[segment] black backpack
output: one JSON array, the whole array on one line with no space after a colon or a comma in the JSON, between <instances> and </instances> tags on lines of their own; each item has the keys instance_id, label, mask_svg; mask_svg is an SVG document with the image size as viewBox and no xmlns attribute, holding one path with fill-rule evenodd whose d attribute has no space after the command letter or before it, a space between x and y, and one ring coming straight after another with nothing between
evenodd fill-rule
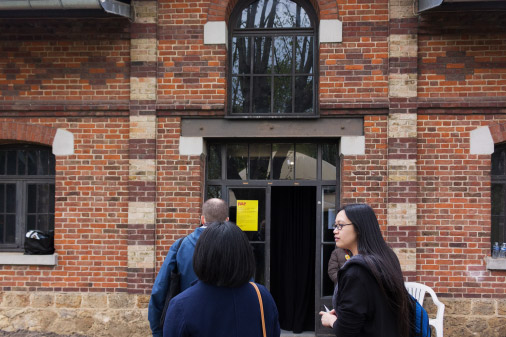
<instances>
[{"instance_id":1,"label":"black backpack","mask_svg":"<svg viewBox=\"0 0 506 337\"><path fill-rule=\"evenodd\" d=\"M49 255L54 253L54 231L45 232L38 230L30 230L25 234L24 249L26 255Z\"/></svg>"}]
</instances>

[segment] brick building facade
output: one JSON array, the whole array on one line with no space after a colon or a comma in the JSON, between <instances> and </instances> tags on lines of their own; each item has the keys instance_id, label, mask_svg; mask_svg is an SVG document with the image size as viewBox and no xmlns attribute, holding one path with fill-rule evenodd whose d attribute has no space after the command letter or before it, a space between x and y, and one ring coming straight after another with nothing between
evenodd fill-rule
<instances>
[{"instance_id":1,"label":"brick building facade","mask_svg":"<svg viewBox=\"0 0 506 337\"><path fill-rule=\"evenodd\" d=\"M0 147L8 152L20 145L41 145L54 153L54 210L55 256L24 256L20 246L0 246L0 329L11 331L19 329L96 336L149 336L147 305L153 281L172 242L198 226L202 201L215 192L232 205L243 186L261 189L268 231L273 227L277 204L270 197L303 188L315 197L315 313L328 301L325 264L331 247L325 238L325 223L338 205L364 201L374 207L386 239L398 255L407 280L430 285L445 304L445 336L506 336L506 262L491 261L492 230L491 173L493 147L506 141L506 11L480 9L479 0L470 11L468 7L419 12L412 0L342 1L314 0L300 3L314 11L315 59L312 116L233 116L234 67L231 61L235 30L230 19L249 2L218 0L159 1L131 0L131 19L112 15L70 15L34 14L28 10L0 11L0 127ZM225 149L232 144L249 146L256 144L315 144L314 167L323 170L325 145L333 149L335 179L324 179L322 173L282 181L271 176L262 182L246 179L210 178L211 149L222 151L221 163L228 164ZM7 221L8 192L4 192L0 210ZM0 184L14 184L10 181L0 170ZM263 248L269 257L271 241L265 239ZM265 273L274 273L266 259ZM325 207L326 196L336 207ZM324 332L315 318L316 332Z\"/></svg>"}]
</instances>

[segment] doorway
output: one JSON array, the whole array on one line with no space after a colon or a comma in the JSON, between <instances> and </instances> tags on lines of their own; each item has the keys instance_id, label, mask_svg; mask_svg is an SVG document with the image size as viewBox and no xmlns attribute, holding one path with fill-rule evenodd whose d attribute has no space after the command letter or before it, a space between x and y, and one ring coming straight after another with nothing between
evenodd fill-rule
<instances>
[{"instance_id":1,"label":"doorway","mask_svg":"<svg viewBox=\"0 0 506 337\"><path fill-rule=\"evenodd\" d=\"M315 304L315 252L316 224L316 187L310 186L302 187L271 187L271 248L270 265L271 293L278 308L281 329L298 333L305 331L314 331L315 324L314 320Z\"/></svg>"}]
</instances>

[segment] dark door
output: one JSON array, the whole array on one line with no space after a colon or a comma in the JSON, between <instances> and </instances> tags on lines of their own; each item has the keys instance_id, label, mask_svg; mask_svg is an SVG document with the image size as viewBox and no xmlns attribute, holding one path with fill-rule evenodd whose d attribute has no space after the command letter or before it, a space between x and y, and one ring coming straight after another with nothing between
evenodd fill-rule
<instances>
[{"instance_id":1,"label":"dark door","mask_svg":"<svg viewBox=\"0 0 506 337\"><path fill-rule=\"evenodd\" d=\"M316 215L316 187L310 186L303 187L271 187L271 257L270 266L271 292L278 306L280 324L282 329L299 333L303 331L315 331L314 315L315 311L315 261Z\"/></svg>"}]
</instances>

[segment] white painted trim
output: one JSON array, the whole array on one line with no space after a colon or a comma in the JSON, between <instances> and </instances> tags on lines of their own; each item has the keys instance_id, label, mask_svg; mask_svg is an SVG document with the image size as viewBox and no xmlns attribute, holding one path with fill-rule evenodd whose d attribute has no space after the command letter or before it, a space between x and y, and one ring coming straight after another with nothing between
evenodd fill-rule
<instances>
[{"instance_id":1,"label":"white painted trim","mask_svg":"<svg viewBox=\"0 0 506 337\"><path fill-rule=\"evenodd\" d=\"M57 130L52 146L52 151L55 156L71 155L74 154L74 138L73 133L62 129L57 129Z\"/></svg>"},{"instance_id":2,"label":"white painted trim","mask_svg":"<svg viewBox=\"0 0 506 337\"><path fill-rule=\"evenodd\" d=\"M179 142L179 149L180 155L201 155L204 151L204 145L203 138L201 137L180 137Z\"/></svg>"},{"instance_id":3,"label":"white painted trim","mask_svg":"<svg viewBox=\"0 0 506 337\"><path fill-rule=\"evenodd\" d=\"M365 136L342 136L340 143L339 153L343 155L365 155Z\"/></svg>"},{"instance_id":4,"label":"white painted trim","mask_svg":"<svg viewBox=\"0 0 506 337\"><path fill-rule=\"evenodd\" d=\"M320 43L342 42L343 26L340 20L335 19L333 20L320 20L319 37Z\"/></svg>"},{"instance_id":5,"label":"white painted trim","mask_svg":"<svg viewBox=\"0 0 506 337\"><path fill-rule=\"evenodd\" d=\"M226 21L210 21L204 24L204 44L225 44L228 48L227 30Z\"/></svg>"},{"instance_id":6,"label":"white painted trim","mask_svg":"<svg viewBox=\"0 0 506 337\"><path fill-rule=\"evenodd\" d=\"M494 144L492 136L489 127L480 127L470 132L470 154L492 154L494 151Z\"/></svg>"},{"instance_id":7,"label":"white painted trim","mask_svg":"<svg viewBox=\"0 0 506 337\"><path fill-rule=\"evenodd\" d=\"M25 255L22 253L0 253L0 265L45 265L56 266L58 259L58 254L44 255Z\"/></svg>"}]
</instances>

